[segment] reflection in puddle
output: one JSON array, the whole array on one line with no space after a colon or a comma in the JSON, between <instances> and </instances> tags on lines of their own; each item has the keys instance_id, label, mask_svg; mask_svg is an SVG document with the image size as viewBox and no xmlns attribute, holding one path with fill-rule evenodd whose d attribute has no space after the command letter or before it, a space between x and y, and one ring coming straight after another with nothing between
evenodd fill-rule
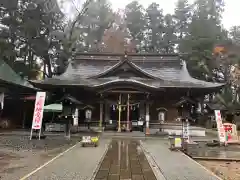
<instances>
[{"instance_id":1,"label":"reflection in puddle","mask_svg":"<svg viewBox=\"0 0 240 180\"><path fill-rule=\"evenodd\" d=\"M110 147L107 152L103 160L95 178L95 180L102 179L125 179L148 180L157 180L139 144L139 142L135 140L119 140L115 139L117 140L112 140Z\"/></svg>"},{"instance_id":2,"label":"reflection in puddle","mask_svg":"<svg viewBox=\"0 0 240 180\"><path fill-rule=\"evenodd\" d=\"M143 152L140 146L137 146L137 152L140 156L141 152L142 154Z\"/></svg>"}]
</instances>

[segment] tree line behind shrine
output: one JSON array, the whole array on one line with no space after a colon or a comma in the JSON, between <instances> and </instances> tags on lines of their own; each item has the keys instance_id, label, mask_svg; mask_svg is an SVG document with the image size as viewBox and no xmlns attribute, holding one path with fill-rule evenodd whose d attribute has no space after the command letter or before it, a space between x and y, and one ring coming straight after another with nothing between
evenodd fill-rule
<instances>
[{"instance_id":1,"label":"tree line behind shrine","mask_svg":"<svg viewBox=\"0 0 240 180\"><path fill-rule=\"evenodd\" d=\"M178 0L175 6L175 10L173 14L166 14L157 2L151 4L145 8L136 1L130 2L124 9L117 12L113 10L109 1L105 0L86 0L80 9L75 0L66 0L59 3L55 0L2 0L0 6L0 58L10 65L14 70L24 78L31 79L50 77L63 72L68 64L68 60L74 57L75 52L105 52L122 53L125 51L137 53L147 52L150 53L172 53L176 52L184 54L184 58L187 62L189 70L192 76L202 79L227 83L226 89L222 93L220 100L227 105L227 101L232 103L238 102L239 80L239 66L240 26L234 26L228 31L222 25L222 14L224 10L224 0L195 0L192 4L185 0ZM60 10L67 4L72 7L71 12L73 17L69 18L69 14L65 14Z\"/></svg>"}]
</instances>

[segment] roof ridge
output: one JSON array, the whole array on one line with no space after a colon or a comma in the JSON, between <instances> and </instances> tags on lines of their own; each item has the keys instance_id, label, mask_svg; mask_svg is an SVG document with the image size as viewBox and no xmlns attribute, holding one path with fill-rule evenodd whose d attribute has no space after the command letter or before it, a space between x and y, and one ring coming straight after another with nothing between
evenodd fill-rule
<instances>
[{"instance_id":1,"label":"roof ridge","mask_svg":"<svg viewBox=\"0 0 240 180\"><path fill-rule=\"evenodd\" d=\"M178 56L182 55L178 53L126 53L128 54L122 53L114 53L98 52L93 53L95 52L88 53L90 52L79 52L75 54L77 55L75 56L81 55L96 56L125 56L123 55L132 56Z\"/></svg>"}]
</instances>

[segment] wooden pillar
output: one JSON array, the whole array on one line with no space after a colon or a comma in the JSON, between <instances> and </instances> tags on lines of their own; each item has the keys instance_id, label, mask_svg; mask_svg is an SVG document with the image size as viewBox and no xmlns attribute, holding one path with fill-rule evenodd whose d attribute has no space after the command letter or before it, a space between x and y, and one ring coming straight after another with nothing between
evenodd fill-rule
<instances>
[{"instance_id":1,"label":"wooden pillar","mask_svg":"<svg viewBox=\"0 0 240 180\"><path fill-rule=\"evenodd\" d=\"M65 134L66 138L70 139L71 137L71 122L72 116L70 115L66 116L65 117L66 122L65 126L66 124L65 129Z\"/></svg>"},{"instance_id":2,"label":"wooden pillar","mask_svg":"<svg viewBox=\"0 0 240 180\"><path fill-rule=\"evenodd\" d=\"M129 127L130 123L129 125L130 121L130 113L129 100L130 96L128 93L127 107L127 131L130 131Z\"/></svg>"},{"instance_id":3,"label":"wooden pillar","mask_svg":"<svg viewBox=\"0 0 240 180\"><path fill-rule=\"evenodd\" d=\"M110 106L108 102L105 102L104 110L105 114L104 112L104 118L105 122L109 122L110 118Z\"/></svg>"},{"instance_id":4,"label":"wooden pillar","mask_svg":"<svg viewBox=\"0 0 240 180\"><path fill-rule=\"evenodd\" d=\"M100 105L100 111L99 124L99 128L102 128L103 116L103 103L101 100Z\"/></svg>"},{"instance_id":5,"label":"wooden pillar","mask_svg":"<svg viewBox=\"0 0 240 180\"><path fill-rule=\"evenodd\" d=\"M119 95L118 108L118 132L121 132L121 94Z\"/></svg>"},{"instance_id":6,"label":"wooden pillar","mask_svg":"<svg viewBox=\"0 0 240 180\"><path fill-rule=\"evenodd\" d=\"M26 100L24 100L23 105L23 118L22 125L22 129L25 129L26 113L26 108L27 110L26 105ZM0 110L1 112L1 108Z\"/></svg>"},{"instance_id":7,"label":"wooden pillar","mask_svg":"<svg viewBox=\"0 0 240 180\"><path fill-rule=\"evenodd\" d=\"M145 134L148 135L150 134L149 123L150 119L149 108L149 102L147 102L146 105L146 128L145 132L146 130Z\"/></svg>"}]
</instances>

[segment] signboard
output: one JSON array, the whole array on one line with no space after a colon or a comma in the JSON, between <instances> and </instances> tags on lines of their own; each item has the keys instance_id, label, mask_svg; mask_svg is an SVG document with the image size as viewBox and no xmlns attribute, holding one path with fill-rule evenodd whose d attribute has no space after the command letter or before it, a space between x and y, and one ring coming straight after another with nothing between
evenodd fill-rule
<instances>
[{"instance_id":1,"label":"signboard","mask_svg":"<svg viewBox=\"0 0 240 180\"><path fill-rule=\"evenodd\" d=\"M183 122L183 138L189 139L189 123L187 122Z\"/></svg>"},{"instance_id":2,"label":"signboard","mask_svg":"<svg viewBox=\"0 0 240 180\"><path fill-rule=\"evenodd\" d=\"M46 92L37 92L35 103L35 105L33 117L31 133L30 140L32 137L32 130L41 130L42 125L43 111L46 95ZM40 140L40 135L41 131L39 131L39 138Z\"/></svg>"},{"instance_id":3,"label":"signboard","mask_svg":"<svg viewBox=\"0 0 240 180\"><path fill-rule=\"evenodd\" d=\"M75 112L73 116L73 124L74 126L78 126L78 107L77 109L76 107Z\"/></svg>"},{"instance_id":4,"label":"signboard","mask_svg":"<svg viewBox=\"0 0 240 180\"><path fill-rule=\"evenodd\" d=\"M217 127L219 139L220 142L225 143L226 139L224 127L222 121L221 114L220 110L215 110L215 116Z\"/></svg>"},{"instance_id":5,"label":"signboard","mask_svg":"<svg viewBox=\"0 0 240 180\"><path fill-rule=\"evenodd\" d=\"M83 136L82 138L82 142L85 143L90 143L91 141L91 136Z\"/></svg>"},{"instance_id":6,"label":"signboard","mask_svg":"<svg viewBox=\"0 0 240 180\"><path fill-rule=\"evenodd\" d=\"M227 123L225 123L223 124L224 128L226 137L226 141L229 142L238 140L237 128L235 124Z\"/></svg>"},{"instance_id":7,"label":"signboard","mask_svg":"<svg viewBox=\"0 0 240 180\"><path fill-rule=\"evenodd\" d=\"M138 124L138 122L134 122L136 121L132 122L132 126L137 126Z\"/></svg>"}]
</instances>

